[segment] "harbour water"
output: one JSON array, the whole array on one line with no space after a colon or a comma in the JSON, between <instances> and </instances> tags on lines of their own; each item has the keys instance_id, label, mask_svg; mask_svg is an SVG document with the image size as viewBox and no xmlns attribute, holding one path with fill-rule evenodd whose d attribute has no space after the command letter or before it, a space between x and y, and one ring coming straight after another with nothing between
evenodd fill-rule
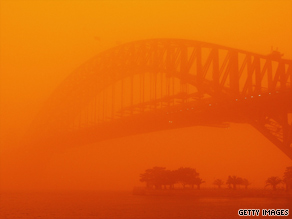
<instances>
[{"instance_id":1,"label":"harbour water","mask_svg":"<svg viewBox=\"0 0 292 219\"><path fill-rule=\"evenodd\" d=\"M278 198L258 197L200 197L184 195L174 196L169 196L153 195L149 196L133 195L131 191L115 192L89 192L85 191L71 192L2 192L0 198L0 219L34 219L38 218L45 219L111 219L115 218L122 219L159 219L175 219L179 218L186 219L190 218L209 219L228 219L239 218L238 213L238 209L289 209L292 205L292 199L285 197ZM292 218L291 215L283 218Z\"/></svg>"}]
</instances>

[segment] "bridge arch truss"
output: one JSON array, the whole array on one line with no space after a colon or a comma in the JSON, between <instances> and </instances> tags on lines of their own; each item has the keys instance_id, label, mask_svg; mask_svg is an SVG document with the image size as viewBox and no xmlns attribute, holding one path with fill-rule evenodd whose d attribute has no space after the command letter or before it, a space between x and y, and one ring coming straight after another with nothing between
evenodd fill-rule
<instances>
[{"instance_id":1,"label":"bridge arch truss","mask_svg":"<svg viewBox=\"0 0 292 219\"><path fill-rule=\"evenodd\" d=\"M81 144L85 142L96 141L139 133L197 125L225 127L228 122L250 123L287 155L292 159L292 91L291 87L292 75L292 60L282 59L279 53L263 55L209 43L190 40L176 39L153 39L133 42L118 46L101 53L82 65L65 80L54 92L44 106L34 124L34 135L49 139L56 138L63 142Z\"/></svg>"}]
</instances>

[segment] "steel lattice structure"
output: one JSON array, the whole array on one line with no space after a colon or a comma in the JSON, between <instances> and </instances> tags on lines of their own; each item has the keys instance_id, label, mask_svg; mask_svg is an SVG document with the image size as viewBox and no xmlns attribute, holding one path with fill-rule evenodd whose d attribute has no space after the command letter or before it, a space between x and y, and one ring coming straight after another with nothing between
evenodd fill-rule
<instances>
[{"instance_id":1,"label":"steel lattice structure","mask_svg":"<svg viewBox=\"0 0 292 219\"><path fill-rule=\"evenodd\" d=\"M276 52L267 55L263 55L209 43L179 39L152 39L133 42L118 46L103 52L82 65L74 72L56 89L40 112L34 123L32 135L37 136L40 141L47 142L51 145L80 144L140 133L198 125L225 127L228 122L250 123L288 156L292 159L292 91L291 87L292 75L292 60L282 59L280 54Z\"/></svg>"}]
</instances>

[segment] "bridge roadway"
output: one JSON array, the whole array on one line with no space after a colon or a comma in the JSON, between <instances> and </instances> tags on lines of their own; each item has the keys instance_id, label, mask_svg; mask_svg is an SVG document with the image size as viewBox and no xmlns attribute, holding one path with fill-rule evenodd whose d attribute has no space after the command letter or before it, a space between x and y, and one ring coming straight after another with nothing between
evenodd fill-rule
<instances>
[{"instance_id":1,"label":"bridge roadway","mask_svg":"<svg viewBox=\"0 0 292 219\"><path fill-rule=\"evenodd\" d=\"M241 123L250 124L266 137L288 156L292 159L292 155L291 146L287 147L283 146L284 136L283 129L281 126L281 117L277 117L283 113L283 109L289 107L289 113L292 113L292 102L286 101L292 98L291 93L284 94L276 93L266 93L259 95L233 99L222 98L221 100L215 100L212 98L192 101L192 102L179 103L175 105L166 107L162 109L154 109L158 102L164 101L165 105L169 104L169 101L161 100L151 101L125 108L119 112L122 116L114 119L108 118L108 121L98 124L85 125L77 129L73 129L58 133L51 136L41 137L40 141L50 144L51 149L57 150L60 146L62 150L67 147L79 146L105 140L138 134L196 126L205 126L223 128L228 128L230 123ZM267 116L280 119L278 120L271 120ZM274 108L275 105L279 106L271 112L269 109ZM180 102L184 102L182 98Z\"/></svg>"}]
</instances>

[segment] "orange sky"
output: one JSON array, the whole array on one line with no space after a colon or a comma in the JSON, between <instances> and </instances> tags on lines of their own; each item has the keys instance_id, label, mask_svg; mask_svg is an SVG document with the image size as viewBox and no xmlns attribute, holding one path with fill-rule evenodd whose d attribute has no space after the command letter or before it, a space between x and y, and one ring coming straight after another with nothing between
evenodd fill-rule
<instances>
[{"instance_id":1,"label":"orange sky","mask_svg":"<svg viewBox=\"0 0 292 219\"><path fill-rule=\"evenodd\" d=\"M99 52L118 44L142 39L166 37L190 39L209 42L268 55L272 46L283 53L285 58L292 59L292 0L234 1L205 1L201 0L191 1L70 1L10 1L1 0L0 16L1 94L1 136L1 168L3 187L11 182L5 174L10 171L9 163L15 163L13 154L29 125L44 102L60 82L81 64ZM253 128L248 125L232 124L229 129L198 127L132 136L71 149L55 155L47 165L45 176L48 180L46 186L54 188L81 188L100 189L119 188L130 189L135 185L139 185L138 177L147 167L162 166L173 169L183 166L195 167L207 182L204 186L210 186L215 178L226 179L230 173L250 179L253 186L263 186L266 178L274 175L282 177L285 167L292 164L285 155Z\"/></svg>"}]
</instances>

